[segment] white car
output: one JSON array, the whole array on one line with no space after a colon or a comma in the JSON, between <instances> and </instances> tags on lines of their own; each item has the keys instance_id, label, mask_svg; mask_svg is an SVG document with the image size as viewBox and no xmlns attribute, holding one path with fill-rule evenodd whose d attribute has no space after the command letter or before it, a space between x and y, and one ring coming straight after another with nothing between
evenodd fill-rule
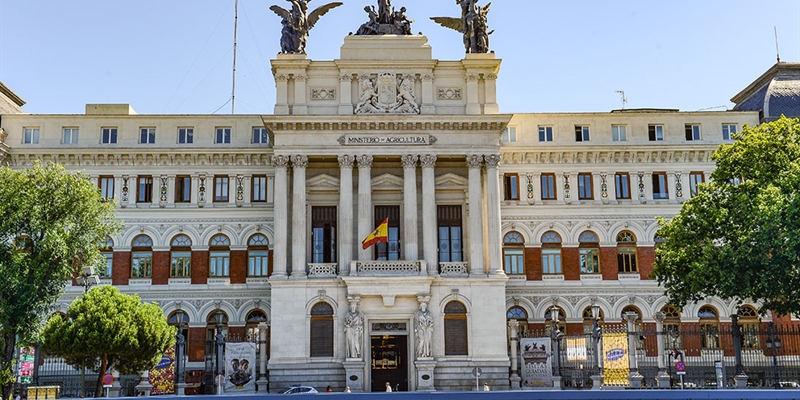
<instances>
[{"instance_id":1,"label":"white car","mask_svg":"<svg viewBox=\"0 0 800 400\"><path fill-rule=\"evenodd\" d=\"M285 394L293 394L314 393L318 393L318 392L314 387L308 386L294 386L289 389L288 389L282 393Z\"/></svg>"}]
</instances>

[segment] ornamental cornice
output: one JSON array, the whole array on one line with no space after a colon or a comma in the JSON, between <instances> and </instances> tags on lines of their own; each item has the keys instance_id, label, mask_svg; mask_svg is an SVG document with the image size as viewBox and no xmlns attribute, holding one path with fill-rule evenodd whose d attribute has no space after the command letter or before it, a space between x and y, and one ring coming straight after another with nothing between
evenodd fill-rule
<instances>
[{"instance_id":1,"label":"ornamental cornice","mask_svg":"<svg viewBox=\"0 0 800 400\"><path fill-rule=\"evenodd\" d=\"M655 218L662 215L659 213L655 213L651 215L640 215L622 214L618 216L606 216L598 217L598 215L585 215L569 214L567 218L554 218L553 215L543 215L539 216L533 215L503 215L501 220L510 222L517 221L526 221L530 220L543 221L571 221L580 220L595 221L599 220L608 221L631 221L640 220L656 222Z\"/></svg>"},{"instance_id":2,"label":"ornamental cornice","mask_svg":"<svg viewBox=\"0 0 800 400\"><path fill-rule=\"evenodd\" d=\"M582 164L635 164L658 163L713 163L712 156L718 146L688 149L684 148L648 148L643 146L626 149L621 146L616 148L593 148L584 150L568 149L547 149L518 151L506 149L501 149L502 162L507 165L518 164Z\"/></svg>"},{"instance_id":3,"label":"ornamental cornice","mask_svg":"<svg viewBox=\"0 0 800 400\"><path fill-rule=\"evenodd\" d=\"M359 115L352 117L342 117L337 120L330 118L308 117L300 119L277 119L270 117L264 117L264 123L269 131L287 131L291 132L300 131L487 131L500 132L505 128L512 115L481 115L476 117L468 116L459 116L451 120L444 120L440 117L432 118L423 116L411 117L404 115L395 120L384 115L380 116Z\"/></svg>"},{"instance_id":4,"label":"ornamental cornice","mask_svg":"<svg viewBox=\"0 0 800 400\"><path fill-rule=\"evenodd\" d=\"M49 151L10 154L7 161L11 166L24 167L31 166L36 161L53 162L70 167L84 166L159 167L192 166L268 166L272 164L272 148L264 148L262 152L237 152L230 149L215 149L211 152L207 149L197 149L197 152L169 152L165 149L148 153L141 150L84 148L80 149L68 148L61 149L48 149ZM3 153L0 148L0 158Z\"/></svg>"}]
</instances>

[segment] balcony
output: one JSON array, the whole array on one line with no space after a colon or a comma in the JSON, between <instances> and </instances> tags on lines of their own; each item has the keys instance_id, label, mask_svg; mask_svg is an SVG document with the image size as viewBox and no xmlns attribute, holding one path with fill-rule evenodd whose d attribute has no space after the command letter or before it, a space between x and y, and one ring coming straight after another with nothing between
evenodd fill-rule
<instances>
[{"instance_id":1,"label":"balcony","mask_svg":"<svg viewBox=\"0 0 800 400\"><path fill-rule=\"evenodd\" d=\"M440 262L439 264L440 272L440 276L450 278L455 277L468 277L469 273L468 266L468 262Z\"/></svg>"},{"instance_id":2,"label":"balcony","mask_svg":"<svg viewBox=\"0 0 800 400\"><path fill-rule=\"evenodd\" d=\"M351 264L351 276L417 276L422 275L422 271L426 269L424 260L399 260L395 261L377 260L368 260L364 261L353 261Z\"/></svg>"}]
</instances>

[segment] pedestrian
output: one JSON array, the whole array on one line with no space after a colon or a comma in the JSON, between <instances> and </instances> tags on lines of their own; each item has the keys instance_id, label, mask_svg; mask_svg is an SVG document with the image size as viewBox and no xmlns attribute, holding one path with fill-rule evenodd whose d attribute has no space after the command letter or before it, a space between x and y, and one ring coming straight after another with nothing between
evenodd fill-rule
<instances>
[{"instance_id":1,"label":"pedestrian","mask_svg":"<svg viewBox=\"0 0 800 400\"><path fill-rule=\"evenodd\" d=\"M328 385L326 391L326 393L328 393L332 392L332 389L330 385Z\"/></svg>"},{"instance_id":2,"label":"pedestrian","mask_svg":"<svg viewBox=\"0 0 800 400\"><path fill-rule=\"evenodd\" d=\"M345 390L343 391L346 393L351 393L351 388L350 390L349 386L346 386Z\"/></svg>"},{"instance_id":3,"label":"pedestrian","mask_svg":"<svg viewBox=\"0 0 800 400\"><path fill-rule=\"evenodd\" d=\"M399 392L399 383L397 383L396 385L395 383L394 390L395 392Z\"/></svg>"},{"instance_id":4,"label":"pedestrian","mask_svg":"<svg viewBox=\"0 0 800 400\"><path fill-rule=\"evenodd\" d=\"M483 390L488 392L490 390L488 386L488 384L484 383Z\"/></svg>"},{"instance_id":5,"label":"pedestrian","mask_svg":"<svg viewBox=\"0 0 800 400\"><path fill-rule=\"evenodd\" d=\"M389 382L385 382L386 392L392 392L392 388Z\"/></svg>"},{"instance_id":6,"label":"pedestrian","mask_svg":"<svg viewBox=\"0 0 800 400\"><path fill-rule=\"evenodd\" d=\"M21 398L20 394L21 393L17 392L15 398L15 400L20 400Z\"/></svg>"}]
</instances>

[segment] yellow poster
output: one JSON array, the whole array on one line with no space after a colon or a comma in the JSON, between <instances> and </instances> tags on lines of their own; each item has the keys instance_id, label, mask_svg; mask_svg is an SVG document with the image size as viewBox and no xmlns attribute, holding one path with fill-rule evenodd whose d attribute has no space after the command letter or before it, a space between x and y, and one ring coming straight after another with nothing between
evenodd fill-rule
<instances>
[{"instance_id":1,"label":"yellow poster","mask_svg":"<svg viewBox=\"0 0 800 400\"><path fill-rule=\"evenodd\" d=\"M628 334L624 332L616 333L604 333L602 337L603 347L604 371L604 385L616 385L627 386L629 383L628 376L630 372L629 365L628 338Z\"/></svg>"}]
</instances>

